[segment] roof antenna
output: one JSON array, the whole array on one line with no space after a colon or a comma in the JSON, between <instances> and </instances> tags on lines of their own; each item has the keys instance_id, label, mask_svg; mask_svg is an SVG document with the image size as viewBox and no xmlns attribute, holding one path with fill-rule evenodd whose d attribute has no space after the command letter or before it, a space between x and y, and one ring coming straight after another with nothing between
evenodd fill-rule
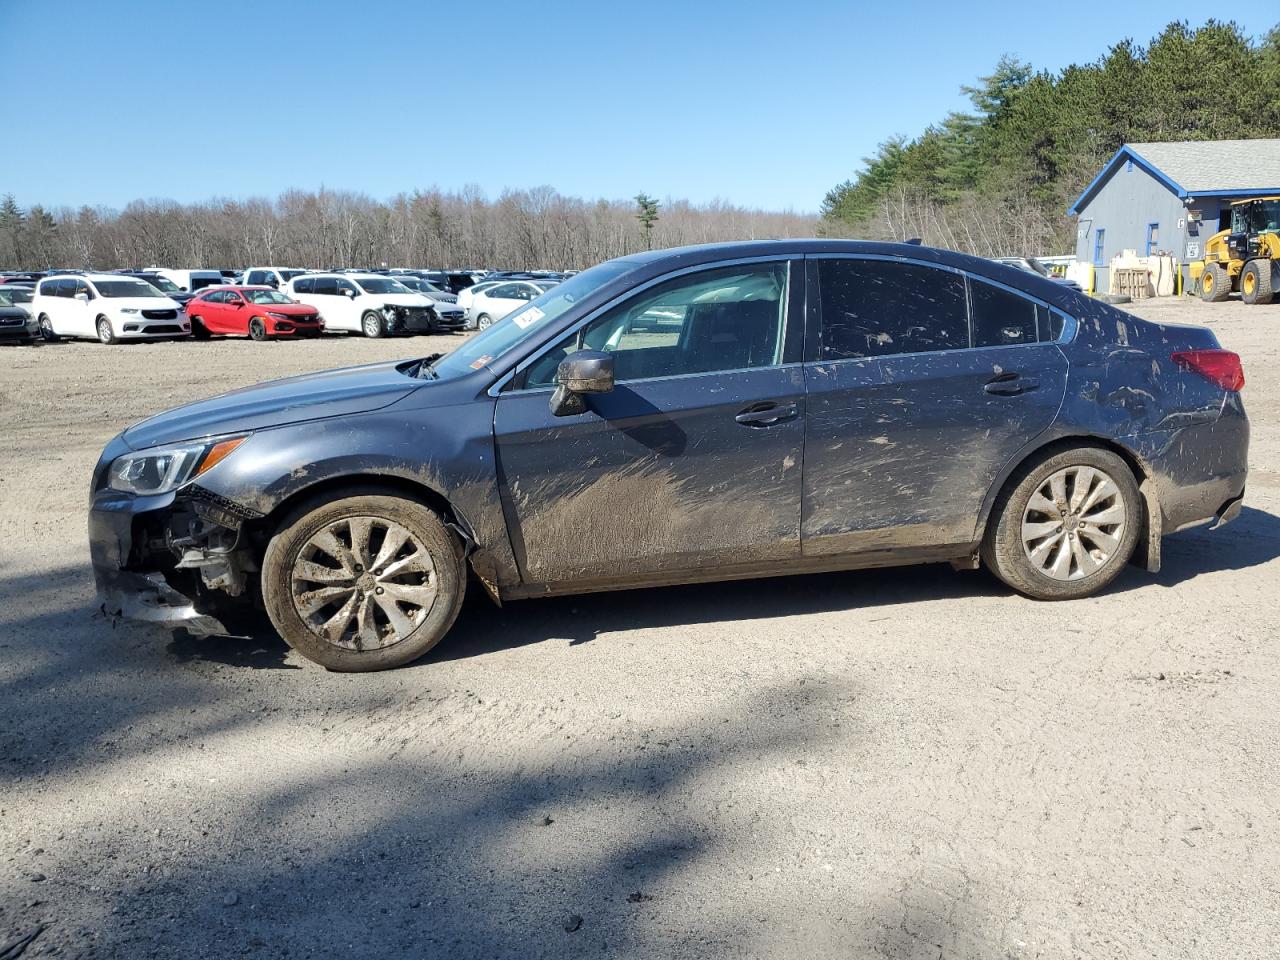
<instances>
[{"instance_id":1,"label":"roof antenna","mask_svg":"<svg viewBox=\"0 0 1280 960\"><path fill-rule=\"evenodd\" d=\"M906 240L905 243L911 245L922 245L922 238L918 237L914 237Z\"/></svg>"}]
</instances>

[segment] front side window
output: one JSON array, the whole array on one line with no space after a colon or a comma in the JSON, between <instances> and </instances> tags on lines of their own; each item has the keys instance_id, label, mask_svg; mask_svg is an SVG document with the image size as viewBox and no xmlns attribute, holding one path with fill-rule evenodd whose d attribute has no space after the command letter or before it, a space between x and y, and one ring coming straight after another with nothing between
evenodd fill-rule
<instances>
[{"instance_id":1,"label":"front side window","mask_svg":"<svg viewBox=\"0 0 1280 960\"><path fill-rule=\"evenodd\" d=\"M293 281L293 289L295 293L302 294L309 294L315 292L314 287L316 281L311 278L304 278Z\"/></svg>"},{"instance_id":2,"label":"front side window","mask_svg":"<svg viewBox=\"0 0 1280 960\"><path fill-rule=\"evenodd\" d=\"M788 267L783 261L720 268L672 278L613 308L539 358L526 372L526 388L553 386L560 361L579 349L601 350L615 354L615 379L620 382L670 376L772 366L781 363L787 297Z\"/></svg>"},{"instance_id":3,"label":"front side window","mask_svg":"<svg viewBox=\"0 0 1280 960\"><path fill-rule=\"evenodd\" d=\"M964 278L959 274L920 264L864 259L821 259L818 267L822 310L821 358L828 361L968 348L969 340Z\"/></svg>"},{"instance_id":4,"label":"front side window","mask_svg":"<svg viewBox=\"0 0 1280 960\"><path fill-rule=\"evenodd\" d=\"M336 288L335 293L341 295L360 293L355 284L350 281L340 279L336 281Z\"/></svg>"},{"instance_id":5,"label":"front side window","mask_svg":"<svg viewBox=\"0 0 1280 960\"><path fill-rule=\"evenodd\" d=\"M312 292L316 295L338 296L339 292L339 281L333 277L320 277L314 279L314 287Z\"/></svg>"}]
</instances>

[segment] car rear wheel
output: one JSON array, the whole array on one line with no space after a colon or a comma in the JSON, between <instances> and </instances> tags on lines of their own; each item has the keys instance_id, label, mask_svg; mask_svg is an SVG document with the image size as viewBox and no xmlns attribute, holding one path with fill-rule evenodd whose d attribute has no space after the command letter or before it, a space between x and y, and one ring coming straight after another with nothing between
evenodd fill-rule
<instances>
[{"instance_id":1,"label":"car rear wheel","mask_svg":"<svg viewBox=\"0 0 1280 960\"><path fill-rule=\"evenodd\" d=\"M362 329L365 336L371 338L377 338L382 337L385 333L385 328L384 319L382 315L374 311L368 311L363 315L362 322Z\"/></svg>"},{"instance_id":2,"label":"car rear wheel","mask_svg":"<svg viewBox=\"0 0 1280 960\"><path fill-rule=\"evenodd\" d=\"M260 318L255 317L250 321L248 329L250 338L256 341L265 341L268 337L264 321Z\"/></svg>"},{"instance_id":3,"label":"car rear wheel","mask_svg":"<svg viewBox=\"0 0 1280 960\"><path fill-rule=\"evenodd\" d=\"M288 644L308 659L334 671L371 671L399 666L420 658L443 638L457 616L466 586L461 545L431 509L414 501L372 492L316 504L293 515L270 541L262 564L262 591L269 618Z\"/></svg>"},{"instance_id":4,"label":"car rear wheel","mask_svg":"<svg viewBox=\"0 0 1280 960\"><path fill-rule=\"evenodd\" d=\"M997 499L980 552L984 563L1004 582L1022 594L1041 600L1077 599L1104 588L1119 574L1133 553L1143 521L1143 504L1133 475L1126 461L1109 451L1090 446L1063 451L1017 472Z\"/></svg>"},{"instance_id":5,"label":"car rear wheel","mask_svg":"<svg viewBox=\"0 0 1280 960\"><path fill-rule=\"evenodd\" d=\"M114 333L109 319L105 317L99 317L96 323L96 327L99 340L104 344L109 345L117 344L119 340Z\"/></svg>"},{"instance_id":6,"label":"car rear wheel","mask_svg":"<svg viewBox=\"0 0 1280 960\"><path fill-rule=\"evenodd\" d=\"M197 340L207 340L211 337L208 330L205 326L202 318L198 316L191 316L190 319L192 337Z\"/></svg>"},{"instance_id":7,"label":"car rear wheel","mask_svg":"<svg viewBox=\"0 0 1280 960\"><path fill-rule=\"evenodd\" d=\"M47 315L41 314L38 319L38 323L41 337L44 341L49 343L58 342L60 338L54 331L51 320Z\"/></svg>"},{"instance_id":8,"label":"car rear wheel","mask_svg":"<svg viewBox=\"0 0 1280 960\"><path fill-rule=\"evenodd\" d=\"M1242 270L1240 285L1242 298L1246 304L1271 304L1274 294L1272 281L1273 277L1272 261L1267 259L1256 259L1248 262Z\"/></svg>"},{"instance_id":9,"label":"car rear wheel","mask_svg":"<svg viewBox=\"0 0 1280 960\"><path fill-rule=\"evenodd\" d=\"M478 331L482 331L490 327L493 322L491 318L488 314L481 314L477 319L476 327Z\"/></svg>"},{"instance_id":10,"label":"car rear wheel","mask_svg":"<svg viewBox=\"0 0 1280 960\"><path fill-rule=\"evenodd\" d=\"M1230 292L1230 282L1228 273L1218 263L1208 263L1201 277L1200 290L1202 300L1209 302L1219 302L1227 299Z\"/></svg>"}]
</instances>

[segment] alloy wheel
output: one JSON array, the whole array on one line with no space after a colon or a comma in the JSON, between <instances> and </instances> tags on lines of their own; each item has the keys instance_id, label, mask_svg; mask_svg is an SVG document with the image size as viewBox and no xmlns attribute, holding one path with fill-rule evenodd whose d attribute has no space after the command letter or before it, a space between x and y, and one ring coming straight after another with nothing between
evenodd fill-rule
<instances>
[{"instance_id":1,"label":"alloy wheel","mask_svg":"<svg viewBox=\"0 0 1280 960\"><path fill-rule=\"evenodd\" d=\"M429 551L419 538L399 523L372 515L337 519L310 537L298 554L291 573L291 593L298 616L315 636L335 646L358 651L387 647L407 638L422 624L437 599L438 589L435 564Z\"/></svg>"},{"instance_id":2,"label":"alloy wheel","mask_svg":"<svg viewBox=\"0 0 1280 960\"><path fill-rule=\"evenodd\" d=\"M1078 580L1100 571L1116 554L1123 540L1127 520L1125 504L1119 487L1106 472L1092 466L1072 466L1049 475L1030 497L1021 523L1021 537L1026 555L1037 571L1053 579L1063 581Z\"/></svg>"},{"instance_id":3,"label":"alloy wheel","mask_svg":"<svg viewBox=\"0 0 1280 960\"><path fill-rule=\"evenodd\" d=\"M105 344L110 344L114 336L110 324L110 322L104 318L98 321L97 327L98 337L101 342Z\"/></svg>"}]
</instances>

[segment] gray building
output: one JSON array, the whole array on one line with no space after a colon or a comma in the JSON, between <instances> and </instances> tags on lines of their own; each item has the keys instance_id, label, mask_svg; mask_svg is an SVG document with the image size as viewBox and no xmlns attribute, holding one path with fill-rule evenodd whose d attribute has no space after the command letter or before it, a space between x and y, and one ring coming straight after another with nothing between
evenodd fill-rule
<instances>
[{"instance_id":1,"label":"gray building","mask_svg":"<svg viewBox=\"0 0 1280 960\"><path fill-rule=\"evenodd\" d=\"M1280 139L1124 144L1067 212L1078 217L1076 258L1096 266L1096 289L1106 291L1109 282L1108 267L1111 258L1127 248L1142 256L1158 253L1170 253L1182 264L1184 284L1190 280L1185 265L1204 256L1204 241L1229 224L1230 202L1258 195L1280 195Z\"/></svg>"}]
</instances>

